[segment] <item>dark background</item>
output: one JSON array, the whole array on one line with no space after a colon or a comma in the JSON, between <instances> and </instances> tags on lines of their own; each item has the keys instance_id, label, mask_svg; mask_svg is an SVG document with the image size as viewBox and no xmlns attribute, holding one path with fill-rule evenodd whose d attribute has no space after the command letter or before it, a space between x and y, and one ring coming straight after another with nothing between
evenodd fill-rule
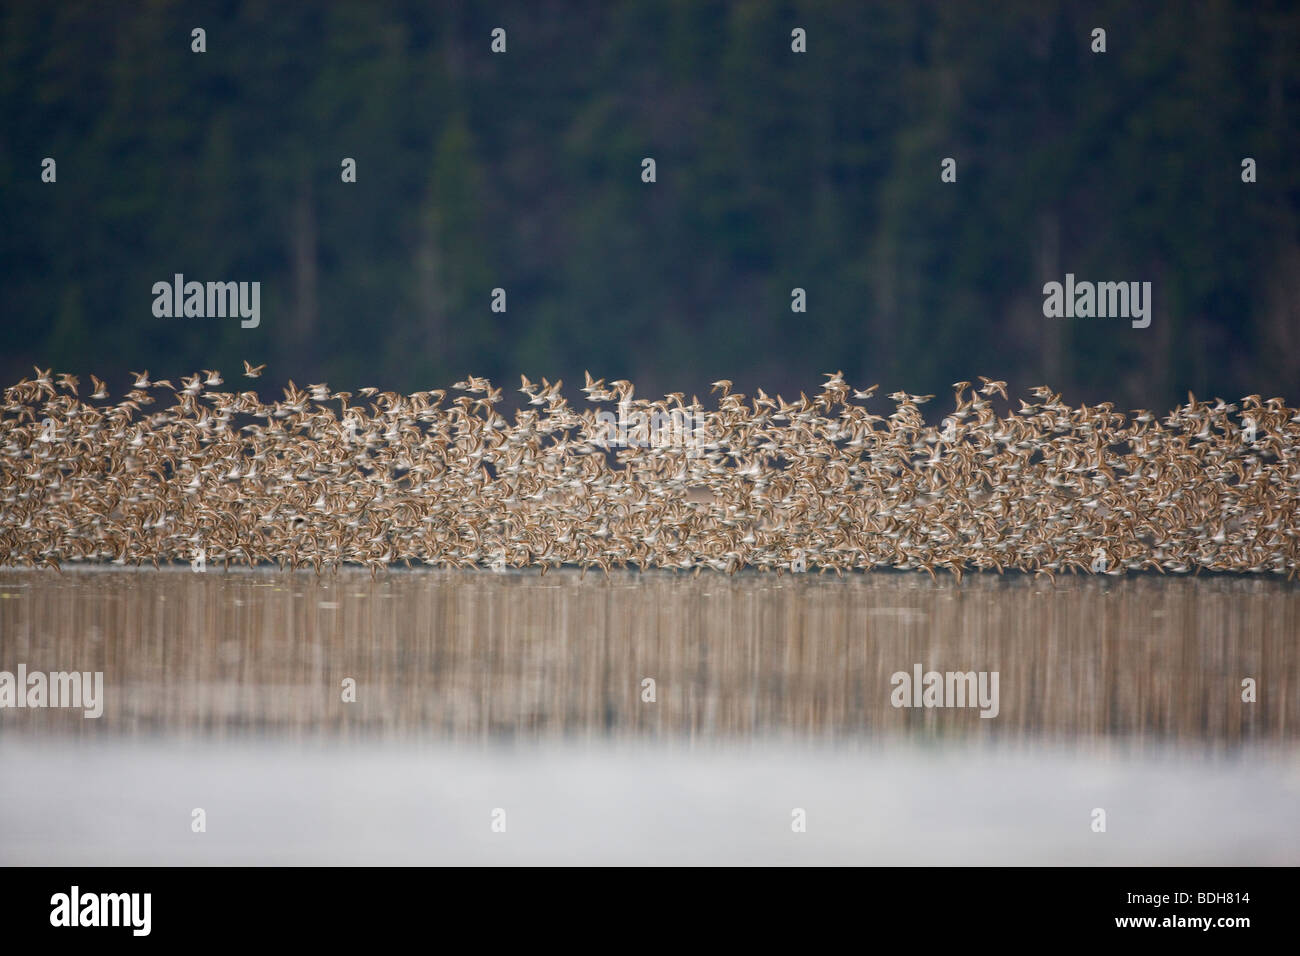
<instances>
[{"instance_id":1,"label":"dark background","mask_svg":"<svg viewBox=\"0 0 1300 956\"><path fill-rule=\"evenodd\" d=\"M0 18L0 374L7 385L39 365L106 378L119 397L129 368L168 377L215 366L236 383L241 358L270 363L264 382L418 390L479 373L515 388L519 372L581 384L581 372L636 381L639 395L699 391L718 376L789 395L841 367L853 384L947 395L949 383L980 374L1063 390L1067 400L1168 407L1186 396L1300 395L1300 149L1295 124L1300 88L1300 15L1295 4L1263 3L658 2L576 3L346 2L110 3L4 2ZM1044 319L1042 285L1069 272L1081 279L1154 283L1154 320L1144 331L1121 319ZM154 318L152 284L179 272L189 279L261 281L261 328L244 330L236 319ZM958 183L940 183L940 160L958 159ZM44 156L58 160L58 184L39 181ZM490 53L490 31L507 28L508 53ZM790 312L793 286L808 290L807 314ZM206 28L208 53L191 53L190 29ZM340 182L342 157L357 159L358 183ZM808 30L808 53L790 52L792 28ZM1106 28L1108 53L1090 52L1090 31ZM507 290L508 313L490 312L491 289ZM644 156L657 159L658 183L640 182ZM1258 160L1258 183L1241 183L1244 156Z\"/></svg>"}]
</instances>

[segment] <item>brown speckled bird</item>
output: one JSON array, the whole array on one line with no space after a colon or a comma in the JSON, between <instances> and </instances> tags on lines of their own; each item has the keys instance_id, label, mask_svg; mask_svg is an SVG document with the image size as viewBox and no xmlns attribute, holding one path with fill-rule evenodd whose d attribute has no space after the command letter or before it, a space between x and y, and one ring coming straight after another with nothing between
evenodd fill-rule
<instances>
[{"instance_id":1,"label":"brown speckled bird","mask_svg":"<svg viewBox=\"0 0 1300 956\"><path fill-rule=\"evenodd\" d=\"M969 570L1119 574L1132 570L1265 572L1295 577L1300 560L1299 412L1278 398L1186 403L1162 418L1144 410L1123 415L1109 404L1071 408L1045 385L1001 415L991 401L1007 398L1005 381L955 382L954 408L938 426L928 426L919 408L934 397L895 391L890 413L868 411L878 386L856 390L836 371L812 398L740 394L729 380L713 382L716 408L676 393L659 400L636 399L632 382L585 378L586 411L572 408L556 383L521 380L526 403L510 422L497 411L503 390L474 375L445 390L402 395L367 387L356 394L289 383L282 399L265 402L254 392L215 391L224 381L215 369L181 378L182 388L132 372L131 390L114 405L102 380L81 397L78 377L40 370L5 391L0 420L0 564L58 567L76 561L276 564L322 570L353 562L378 570L396 562L444 567L639 568L840 572L889 567L960 575ZM171 406L153 409L156 391L172 390Z\"/></svg>"}]
</instances>

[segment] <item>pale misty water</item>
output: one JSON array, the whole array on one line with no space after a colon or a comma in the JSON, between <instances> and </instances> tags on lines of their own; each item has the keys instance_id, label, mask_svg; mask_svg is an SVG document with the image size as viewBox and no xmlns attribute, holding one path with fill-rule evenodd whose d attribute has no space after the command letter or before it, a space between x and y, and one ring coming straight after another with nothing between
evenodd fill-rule
<instances>
[{"instance_id":1,"label":"pale misty water","mask_svg":"<svg viewBox=\"0 0 1300 956\"><path fill-rule=\"evenodd\" d=\"M921 575L809 576L531 573L343 572L335 576L210 570L0 572L0 671L104 671L104 717L91 721L69 710L0 709L0 863L439 863L1300 863L1300 672L1300 591L1279 581L1233 578L1038 579L971 576L962 585ZM981 720L976 709L891 707L892 673L923 669L999 672L999 716ZM1258 681L1258 702L1241 702L1241 678ZM191 810L206 810L207 833L191 833ZM1092 809L1106 809L1107 833L1091 832ZM806 810L807 833L791 832L792 809ZM344 678L356 680L356 703L340 699ZM494 809L506 811L506 833L491 832ZM656 701L642 701L643 679L655 679Z\"/></svg>"}]
</instances>

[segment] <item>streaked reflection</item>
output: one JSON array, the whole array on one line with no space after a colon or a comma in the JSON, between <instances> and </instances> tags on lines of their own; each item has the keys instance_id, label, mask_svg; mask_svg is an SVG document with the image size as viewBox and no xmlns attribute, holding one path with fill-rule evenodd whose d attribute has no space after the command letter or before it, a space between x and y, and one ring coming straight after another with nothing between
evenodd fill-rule
<instances>
[{"instance_id":1,"label":"streaked reflection","mask_svg":"<svg viewBox=\"0 0 1300 956\"><path fill-rule=\"evenodd\" d=\"M788 736L846 740L879 735L1070 739L1102 736L1226 745L1252 741L1294 741L1300 721L1296 645L1300 627L1300 591L1279 582L1233 578L1040 580L975 576L962 584L888 573L844 578L642 574L393 572L374 579L362 571L328 575L150 569L146 571L0 572L0 670L102 670L107 688L103 719L86 721L73 711L1 710L0 733L247 735L471 739L544 736L703 739ZM974 709L893 709L890 675L919 663L926 669L1000 672L1000 716L982 721ZM1241 680L1257 680L1258 702L1241 702ZM357 702L342 702L343 679L356 679ZM642 702L644 678L655 680L656 702Z\"/></svg>"}]
</instances>

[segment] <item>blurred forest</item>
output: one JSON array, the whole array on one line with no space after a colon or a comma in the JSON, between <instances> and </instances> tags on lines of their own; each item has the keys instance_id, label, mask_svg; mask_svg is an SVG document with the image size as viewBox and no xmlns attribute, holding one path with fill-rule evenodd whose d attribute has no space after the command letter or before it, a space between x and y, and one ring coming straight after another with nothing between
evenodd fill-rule
<instances>
[{"instance_id":1,"label":"blurred forest","mask_svg":"<svg viewBox=\"0 0 1300 956\"><path fill-rule=\"evenodd\" d=\"M413 389L443 386L471 372L517 387L519 372L580 384L582 371L637 382L638 392L705 391L713 378L794 394L842 368L850 382L949 395L949 383L983 374L1010 380L1013 390L1049 383L1071 400L1169 407L1186 396L1300 395L1300 12L1294 3L838 2L269 2L6 2L0 12L0 372L6 385L40 366L106 377L116 398L129 368L169 376L215 367L237 382L241 359L270 363L265 381ZM1121 319L1044 319L1042 285L1069 272L1081 279L1154 283L1154 321L1142 331ZM189 279L261 281L261 327L243 330L236 319L154 318L152 284L180 272ZM940 182L942 158L958 160L958 182ZM507 29L507 53L489 51L493 27ZM41 160L57 159L57 184L41 183ZM1258 183L1242 183L1242 157L1258 161ZM340 182L342 158L356 158L357 183ZM1090 51L1092 28L1107 29L1107 53ZM641 182L641 158L657 160L657 183ZM791 312L791 288L807 290L807 313ZM807 54L790 51L793 28L807 30ZM492 288L506 289L508 312L490 311ZM191 53L192 28L206 29L207 53Z\"/></svg>"}]
</instances>

